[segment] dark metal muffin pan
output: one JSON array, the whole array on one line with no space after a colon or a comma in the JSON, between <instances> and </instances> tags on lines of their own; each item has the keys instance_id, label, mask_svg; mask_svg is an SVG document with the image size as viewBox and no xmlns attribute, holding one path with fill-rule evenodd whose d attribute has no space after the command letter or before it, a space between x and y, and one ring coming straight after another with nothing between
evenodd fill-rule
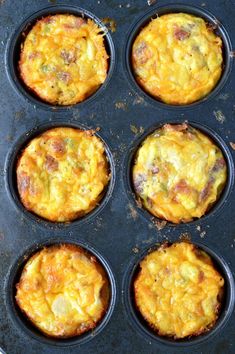
<instances>
[{"instance_id":1,"label":"dark metal muffin pan","mask_svg":"<svg viewBox=\"0 0 235 354\"><path fill-rule=\"evenodd\" d=\"M162 354L189 353L188 344L195 354L233 354L235 350L234 334L235 330L235 319L233 310L234 296L231 274L235 272L235 221L233 203L235 195L233 162L235 153L229 142L235 142L234 128L235 108L235 80L233 64L235 28L234 24L235 10L233 0L194 1L181 0L182 4L178 5L172 0L166 1L158 0L151 8L145 0L107 0L53 1L53 6L48 0L36 1L2 0L0 4L0 61L1 93L0 98L1 112L0 127L1 145L0 164L1 168L0 191L1 199L0 226L0 272L2 280L0 284L0 348L8 354L70 353L125 354L135 353L148 354L158 353ZM47 243L74 242L89 247L110 265L115 279L117 296L112 298L112 316L88 338L76 338L69 343L40 336L22 320L14 305L14 273L23 263L23 256ZM131 158L144 137L162 124L186 121L199 128L214 139L221 147L229 167L229 176L227 186L218 204L204 217L189 224L156 226L156 221L145 210L139 209L132 195L129 172ZM181 239L188 239L206 249L221 268L228 286L224 308L215 330L194 340L182 342L173 342L150 334L139 318L133 316L133 305L128 288L130 277L144 253L154 245L165 241L174 242ZM15 160L22 147L29 139L47 128L64 125L79 127L100 128L98 135L105 142L113 178L100 207L83 219L61 225L50 223L36 217L23 209L16 193L13 168ZM22 85L17 76L17 58L21 33L29 19L31 26L36 16L42 17L48 13L79 13L84 12L87 17L94 16L103 24L111 20L116 21L116 32L108 32L105 37L110 55L110 69L108 79L95 94L85 101L74 106L64 107L51 106L32 96ZM217 31L223 37L225 63L223 77L213 92L204 99L189 106L169 106L150 97L134 82L129 66L130 44L140 27L153 16L165 12L185 11L197 14L218 25Z\"/></svg>"}]
</instances>

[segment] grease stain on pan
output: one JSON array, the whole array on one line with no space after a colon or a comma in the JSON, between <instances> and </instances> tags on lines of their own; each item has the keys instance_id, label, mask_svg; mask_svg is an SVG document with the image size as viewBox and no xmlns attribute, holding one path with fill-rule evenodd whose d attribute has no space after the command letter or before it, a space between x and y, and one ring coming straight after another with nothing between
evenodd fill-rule
<instances>
[{"instance_id":1,"label":"grease stain on pan","mask_svg":"<svg viewBox=\"0 0 235 354\"><path fill-rule=\"evenodd\" d=\"M15 112L15 121L19 121L20 120L24 117L26 116L26 112L24 108L21 109Z\"/></svg>"},{"instance_id":2,"label":"grease stain on pan","mask_svg":"<svg viewBox=\"0 0 235 354\"><path fill-rule=\"evenodd\" d=\"M103 219L101 217L97 217L95 223L94 231L96 232L100 229L101 229L104 224Z\"/></svg>"},{"instance_id":3,"label":"grease stain on pan","mask_svg":"<svg viewBox=\"0 0 235 354\"><path fill-rule=\"evenodd\" d=\"M138 218L138 214L136 210L132 205L131 203L128 203L126 207L127 211L127 219L133 219L134 221Z\"/></svg>"},{"instance_id":4,"label":"grease stain on pan","mask_svg":"<svg viewBox=\"0 0 235 354\"><path fill-rule=\"evenodd\" d=\"M228 93L223 93L219 95L217 99L218 100L226 101L226 100L230 98L230 94Z\"/></svg>"},{"instance_id":5,"label":"grease stain on pan","mask_svg":"<svg viewBox=\"0 0 235 354\"><path fill-rule=\"evenodd\" d=\"M5 237L4 233L1 229L0 231L0 241L4 241Z\"/></svg>"}]
</instances>

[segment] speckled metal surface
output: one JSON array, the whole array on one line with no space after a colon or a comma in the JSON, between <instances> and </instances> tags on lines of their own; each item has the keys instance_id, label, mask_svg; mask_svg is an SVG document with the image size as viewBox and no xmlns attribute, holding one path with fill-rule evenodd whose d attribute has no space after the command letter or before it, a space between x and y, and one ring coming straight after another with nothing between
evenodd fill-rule
<instances>
[{"instance_id":1,"label":"speckled metal surface","mask_svg":"<svg viewBox=\"0 0 235 354\"><path fill-rule=\"evenodd\" d=\"M215 215L192 224L172 227L166 226L160 231L139 212L135 204L128 198L125 185L123 181L126 171L124 163L130 147L143 131L149 129L160 121L187 120L205 124L216 132L225 141L234 159L235 153L229 142L235 142L234 124L235 114L235 83L234 68L221 92L211 99L191 109L170 109L153 104L131 86L123 70L124 50L129 29L149 9L148 2L144 0L90 0L70 1L66 3L90 10L99 18L112 18L116 24L116 31L112 35L116 52L116 66L108 86L98 97L87 104L61 111L50 111L31 104L16 93L6 76L5 55L7 41L15 29L25 18L44 6L66 4L65 1L54 1L0 0L0 83L1 87L0 104L1 109L0 118L0 191L1 199L0 228L0 346L7 354L76 353L119 354L142 353L151 354L188 353L190 349L196 354L231 354L235 352L235 317L233 312L228 325L215 337L189 348L181 348L170 346L147 340L138 334L127 318L122 301L122 284L125 271L137 252L149 245L167 239L171 241L178 240L182 234L188 234L192 241L199 241L221 254L234 273L235 269L235 222L233 204L235 193L234 187L223 209ZM117 300L113 315L104 330L86 344L66 348L51 346L40 343L18 329L11 320L5 306L5 284L10 267L27 248L51 238L59 238L62 242L71 238L90 243L109 262L117 280ZM22 134L37 126L54 120L70 122L100 128L102 137L108 144L113 155L116 172L116 182L111 198L100 213L86 223L73 225L64 228L43 227L25 217L20 210L15 208L7 193L5 183L5 163L8 153ZM213 13L225 27L231 39L234 49L235 25L235 0L192 1L181 0L181 3L196 5ZM153 6L172 4L176 2L159 0Z\"/></svg>"}]
</instances>

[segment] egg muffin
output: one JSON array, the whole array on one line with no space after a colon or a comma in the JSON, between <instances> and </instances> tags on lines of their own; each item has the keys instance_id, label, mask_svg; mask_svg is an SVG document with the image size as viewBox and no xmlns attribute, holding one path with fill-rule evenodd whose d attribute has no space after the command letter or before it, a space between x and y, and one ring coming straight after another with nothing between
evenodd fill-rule
<instances>
[{"instance_id":1,"label":"egg muffin","mask_svg":"<svg viewBox=\"0 0 235 354\"><path fill-rule=\"evenodd\" d=\"M145 139L139 148L135 156L132 172L133 184L136 195L144 207L152 214L157 217L174 223L187 222L191 221L195 218L199 218L205 214L218 199L226 183L227 175L227 165L220 149L211 139L198 130L185 123L181 124L166 124L155 131Z\"/></svg>"},{"instance_id":2,"label":"egg muffin","mask_svg":"<svg viewBox=\"0 0 235 354\"><path fill-rule=\"evenodd\" d=\"M94 130L82 130L65 127L58 127L46 131L33 139L29 143L23 150L18 160L16 168L17 184L19 196L26 209L45 219L56 222L65 222L73 220L82 216L88 213L95 208L103 196L110 177L109 165L105 151L104 143L96 136Z\"/></svg>"},{"instance_id":3,"label":"egg muffin","mask_svg":"<svg viewBox=\"0 0 235 354\"><path fill-rule=\"evenodd\" d=\"M37 21L27 35L22 45L19 63L19 73L25 85L41 99L51 104L58 105L72 105L81 102L94 93L106 79L108 68L108 55L105 48L104 35L101 29L93 20L75 16L70 14L58 14L45 17Z\"/></svg>"},{"instance_id":4,"label":"egg muffin","mask_svg":"<svg viewBox=\"0 0 235 354\"><path fill-rule=\"evenodd\" d=\"M105 314L109 303L109 282L105 271L95 257L76 245L66 244L46 247L35 254L27 261L23 269L19 282L16 286L16 301L20 309L35 326L46 335L54 337L64 338L79 335L95 327Z\"/></svg>"},{"instance_id":5,"label":"egg muffin","mask_svg":"<svg viewBox=\"0 0 235 354\"><path fill-rule=\"evenodd\" d=\"M214 33L212 26L208 24L201 18L184 13L171 13L155 18L141 30L134 41L132 49L132 67L137 81L144 90L155 98L168 104L181 105L189 104L201 99L211 92L221 77L223 61L222 48L222 39Z\"/></svg>"},{"instance_id":6,"label":"egg muffin","mask_svg":"<svg viewBox=\"0 0 235 354\"><path fill-rule=\"evenodd\" d=\"M215 324L220 312L224 289L224 280L215 267L210 257L203 251L199 249L194 245L186 242L181 242L170 245L164 244L158 249L147 255L140 263L140 269L134 281L134 293L136 305L141 314L155 332L162 336L168 336L177 339L198 335L211 329Z\"/></svg>"}]
</instances>

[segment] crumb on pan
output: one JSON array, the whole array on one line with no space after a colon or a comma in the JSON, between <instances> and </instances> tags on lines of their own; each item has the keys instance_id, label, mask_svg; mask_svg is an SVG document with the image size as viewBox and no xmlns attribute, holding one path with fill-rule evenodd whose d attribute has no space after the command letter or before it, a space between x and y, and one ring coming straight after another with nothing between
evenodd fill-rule
<instances>
[{"instance_id":1,"label":"crumb on pan","mask_svg":"<svg viewBox=\"0 0 235 354\"><path fill-rule=\"evenodd\" d=\"M233 150L235 150L235 143L234 142L230 142L230 145Z\"/></svg>"},{"instance_id":2,"label":"crumb on pan","mask_svg":"<svg viewBox=\"0 0 235 354\"><path fill-rule=\"evenodd\" d=\"M224 114L221 110L216 110L218 111L214 111L213 113L216 119L219 123L223 124L226 119L225 115Z\"/></svg>"}]
</instances>

